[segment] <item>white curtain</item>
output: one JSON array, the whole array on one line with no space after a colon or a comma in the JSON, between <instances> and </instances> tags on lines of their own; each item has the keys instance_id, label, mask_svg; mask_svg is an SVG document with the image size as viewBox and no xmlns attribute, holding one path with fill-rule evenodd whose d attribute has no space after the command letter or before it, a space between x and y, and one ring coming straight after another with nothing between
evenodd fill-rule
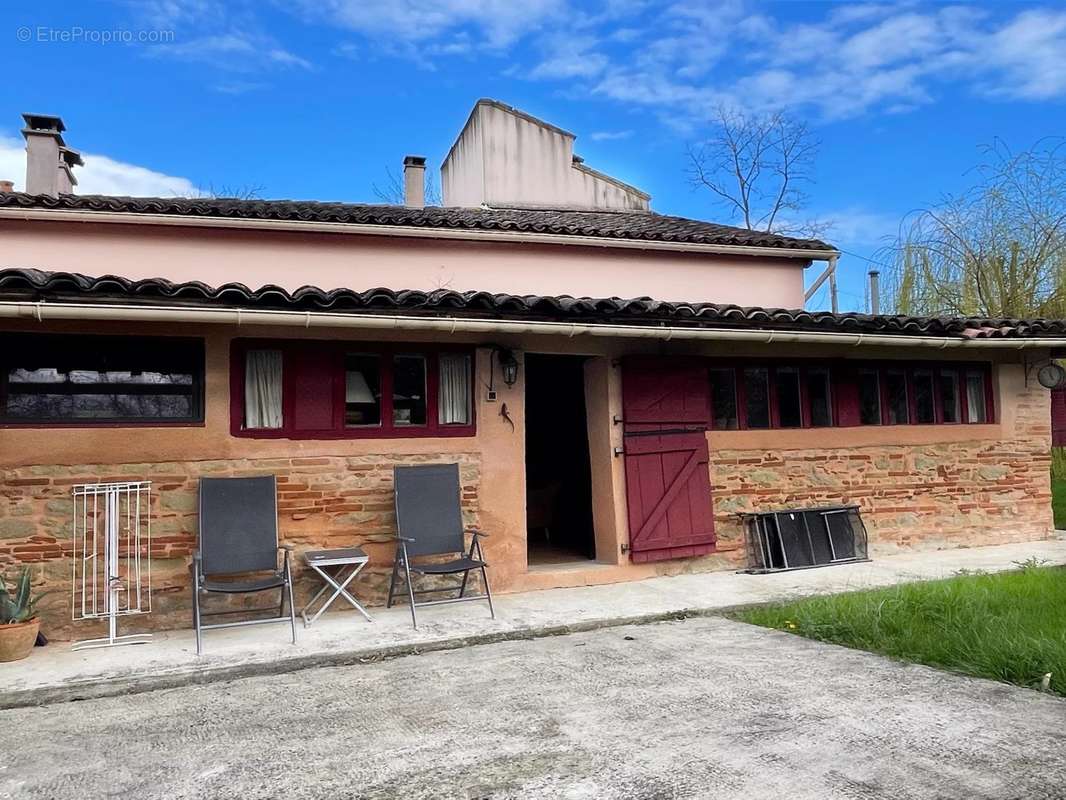
<instances>
[{"instance_id":1,"label":"white curtain","mask_svg":"<svg viewBox=\"0 0 1066 800\"><path fill-rule=\"evenodd\" d=\"M470 424L471 359L469 355L461 354L441 354L439 361L440 370L439 393L439 420L441 424Z\"/></svg>"},{"instance_id":2,"label":"white curtain","mask_svg":"<svg viewBox=\"0 0 1066 800\"><path fill-rule=\"evenodd\" d=\"M984 375L967 375L966 379L968 423L987 422L985 387Z\"/></svg>"},{"instance_id":3,"label":"white curtain","mask_svg":"<svg viewBox=\"0 0 1066 800\"><path fill-rule=\"evenodd\" d=\"M282 427L282 353L277 350L251 350L246 353L245 376L245 427L249 429L276 429Z\"/></svg>"}]
</instances>

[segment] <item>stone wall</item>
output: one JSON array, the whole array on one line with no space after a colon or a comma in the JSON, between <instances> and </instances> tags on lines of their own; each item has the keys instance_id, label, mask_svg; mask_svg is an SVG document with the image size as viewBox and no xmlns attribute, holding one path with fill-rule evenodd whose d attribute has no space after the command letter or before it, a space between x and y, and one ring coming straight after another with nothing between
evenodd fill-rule
<instances>
[{"instance_id":1,"label":"stone wall","mask_svg":"<svg viewBox=\"0 0 1066 800\"><path fill-rule=\"evenodd\" d=\"M320 585L299 556L306 549L361 545L372 559L353 587L353 593L365 603L383 604L396 543L390 537L395 531L391 468L399 464L460 462L463 510L466 524L477 525L479 510L480 456L476 453L454 453L440 456L387 454L329 457L285 458L63 466L39 465L0 470L0 570L9 575L21 563L31 564L37 588L53 592L41 603L45 634L56 639L100 636L101 626L87 622L71 623L72 485L112 481L151 480L153 485L152 552L153 614L128 621L127 630L189 627L191 623L190 564L197 537L197 481L200 476L244 476L277 474L280 540L295 546L294 572L298 608ZM232 596L229 603L264 604L266 595ZM211 610L227 599L211 596Z\"/></svg>"},{"instance_id":2,"label":"stone wall","mask_svg":"<svg viewBox=\"0 0 1066 800\"><path fill-rule=\"evenodd\" d=\"M1036 387L1020 394L1011 419L1003 421L1009 439L915 445L846 447L848 428L826 429L824 449L711 450L711 479L720 548L738 561L744 558L741 523L736 512L834 504L859 504L869 534L872 555L887 555L902 549L935 549L998 544L1046 538L1053 530L1050 481L1050 429L1048 392Z\"/></svg>"}]
</instances>

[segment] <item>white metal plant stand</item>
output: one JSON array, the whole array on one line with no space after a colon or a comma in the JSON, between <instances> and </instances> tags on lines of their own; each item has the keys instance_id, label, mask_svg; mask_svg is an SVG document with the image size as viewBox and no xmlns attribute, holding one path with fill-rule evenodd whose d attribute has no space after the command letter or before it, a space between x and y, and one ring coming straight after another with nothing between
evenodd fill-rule
<instances>
[{"instance_id":1,"label":"white metal plant stand","mask_svg":"<svg viewBox=\"0 0 1066 800\"><path fill-rule=\"evenodd\" d=\"M138 482L77 485L73 487L73 551L72 614L74 621L108 619L108 637L77 642L72 646L73 650L121 645L146 643L151 640L151 634L118 635L118 617L151 612L151 539L150 518L151 482Z\"/></svg>"}]
</instances>

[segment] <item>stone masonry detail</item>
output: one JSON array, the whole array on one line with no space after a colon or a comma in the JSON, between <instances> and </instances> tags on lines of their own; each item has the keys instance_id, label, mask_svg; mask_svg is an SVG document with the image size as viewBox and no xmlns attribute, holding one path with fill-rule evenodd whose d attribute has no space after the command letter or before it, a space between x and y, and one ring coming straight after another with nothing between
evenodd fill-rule
<instances>
[{"instance_id":1,"label":"stone masonry detail","mask_svg":"<svg viewBox=\"0 0 1066 800\"><path fill-rule=\"evenodd\" d=\"M900 446L833 447L805 450L720 450L711 452L711 482L720 550L739 560L743 558L742 528L736 512L847 503L858 504L870 536L871 552L874 557L902 549L933 549L1000 544L1046 538L1053 530L1050 481L1050 418L1048 392L1037 387L1019 395L1012 438L993 440ZM847 441L846 429L827 429L826 442Z\"/></svg>"},{"instance_id":2,"label":"stone masonry detail","mask_svg":"<svg viewBox=\"0 0 1066 800\"><path fill-rule=\"evenodd\" d=\"M334 456L66 466L36 465L0 470L0 570L8 574L20 563L30 564L38 587L51 592L41 605L45 633L54 638L86 638L96 635L92 623L71 624L70 611L72 485L112 481L151 480L153 485L152 542L153 613L130 624L158 629L188 627L191 623L190 566L197 539L198 477L278 475L279 541L294 545L294 572L298 608L320 584L310 570L304 568L301 555L304 550L358 545L367 550L372 562L352 587L361 600L374 604L383 603L394 553L395 520L391 470L397 465L458 462L460 466L464 522L477 525L480 456L474 452L442 455L381 454L350 456ZM230 607L244 602L248 607L269 605L265 592L260 596L231 596ZM211 596L212 609L227 599Z\"/></svg>"}]
</instances>

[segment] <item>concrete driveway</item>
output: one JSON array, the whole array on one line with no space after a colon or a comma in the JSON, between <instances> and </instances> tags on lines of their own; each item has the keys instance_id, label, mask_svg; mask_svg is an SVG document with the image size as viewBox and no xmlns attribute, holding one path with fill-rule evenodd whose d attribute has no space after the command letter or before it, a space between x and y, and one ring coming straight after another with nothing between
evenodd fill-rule
<instances>
[{"instance_id":1,"label":"concrete driveway","mask_svg":"<svg viewBox=\"0 0 1066 800\"><path fill-rule=\"evenodd\" d=\"M1066 702L1034 692L943 673L714 618L610 629L529 641L515 641L350 667L324 668L137 695L0 712L0 798L191 798L745 798L892 798L1060 798L1066 794Z\"/></svg>"}]
</instances>

